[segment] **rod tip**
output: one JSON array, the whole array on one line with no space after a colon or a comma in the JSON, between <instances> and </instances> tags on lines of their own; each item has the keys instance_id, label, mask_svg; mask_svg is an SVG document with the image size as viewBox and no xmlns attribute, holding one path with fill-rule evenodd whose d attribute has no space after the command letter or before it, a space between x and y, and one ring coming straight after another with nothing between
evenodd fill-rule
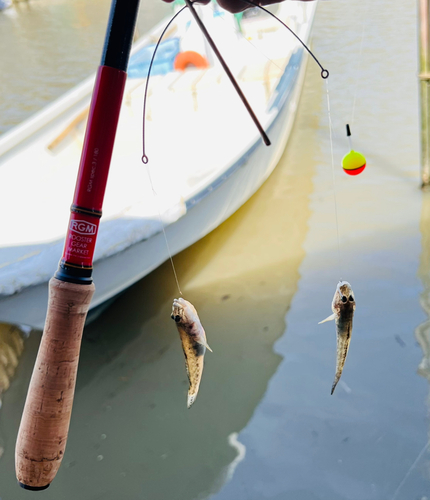
<instances>
[{"instance_id":1,"label":"rod tip","mask_svg":"<svg viewBox=\"0 0 430 500\"><path fill-rule=\"evenodd\" d=\"M50 483L44 486L32 486L22 483L19 480L18 482L19 486L24 489L32 491L41 491L47 489L50 485Z\"/></svg>"},{"instance_id":2,"label":"rod tip","mask_svg":"<svg viewBox=\"0 0 430 500\"><path fill-rule=\"evenodd\" d=\"M268 136L263 132L262 135L263 140L266 146L270 146L271 144L271 142Z\"/></svg>"},{"instance_id":3,"label":"rod tip","mask_svg":"<svg viewBox=\"0 0 430 500\"><path fill-rule=\"evenodd\" d=\"M346 127L347 137L350 137L351 136L351 132L350 129L349 124L346 124Z\"/></svg>"}]
</instances>

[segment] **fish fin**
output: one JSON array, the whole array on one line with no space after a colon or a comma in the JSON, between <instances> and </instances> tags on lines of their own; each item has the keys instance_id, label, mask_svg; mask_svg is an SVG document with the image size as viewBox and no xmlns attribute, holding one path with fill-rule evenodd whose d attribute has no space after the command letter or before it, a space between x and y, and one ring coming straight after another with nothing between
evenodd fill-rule
<instances>
[{"instance_id":1,"label":"fish fin","mask_svg":"<svg viewBox=\"0 0 430 500\"><path fill-rule=\"evenodd\" d=\"M317 324L321 324L332 320L335 320L335 314L333 314L331 315L322 321Z\"/></svg>"},{"instance_id":2,"label":"fish fin","mask_svg":"<svg viewBox=\"0 0 430 500\"><path fill-rule=\"evenodd\" d=\"M213 352L212 350L207 343L206 340L202 339L201 341L200 339L196 341L198 342L198 343L202 345L211 352Z\"/></svg>"}]
</instances>

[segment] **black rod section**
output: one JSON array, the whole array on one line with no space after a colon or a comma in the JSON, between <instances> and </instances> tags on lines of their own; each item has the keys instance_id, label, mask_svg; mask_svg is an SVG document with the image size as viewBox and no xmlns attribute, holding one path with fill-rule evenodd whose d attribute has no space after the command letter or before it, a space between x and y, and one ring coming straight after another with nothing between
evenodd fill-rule
<instances>
[{"instance_id":1,"label":"black rod section","mask_svg":"<svg viewBox=\"0 0 430 500\"><path fill-rule=\"evenodd\" d=\"M265 132L247 100L231 72L220 53L213 40L206 29L203 23L197 14L190 0L185 0L186 5L190 10L199 27L203 33L212 49L214 51L224 70L227 74L236 91L241 99L251 117L260 133L264 142L268 147L271 143Z\"/></svg>"},{"instance_id":2,"label":"black rod section","mask_svg":"<svg viewBox=\"0 0 430 500\"><path fill-rule=\"evenodd\" d=\"M127 70L128 63L135 27L140 0L113 0L112 2L101 62L101 66L109 66L123 71Z\"/></svg>"}]
</instances>

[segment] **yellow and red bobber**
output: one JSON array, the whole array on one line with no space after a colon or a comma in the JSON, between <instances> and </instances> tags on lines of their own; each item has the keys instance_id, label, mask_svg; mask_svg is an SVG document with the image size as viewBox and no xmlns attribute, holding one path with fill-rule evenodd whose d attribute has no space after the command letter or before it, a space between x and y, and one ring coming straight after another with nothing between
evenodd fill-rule
<instances>
[{"instance_id":1,"label":"yellow and red bobber","mask_svg":"<svg viewBox=\"0 0 430 500\"><path fill-rule=\"evenodd\" d=\"M349 175L355 176L362 173L366 166L366 158L360 153L353 150L351 146L351 141L350 143L351 151L343 157L342 162L342 166L344 171ZM351 134L349 126L350 125L346 125L347 133L348 138L350 139Z\"/></svg>"}]
</instances>

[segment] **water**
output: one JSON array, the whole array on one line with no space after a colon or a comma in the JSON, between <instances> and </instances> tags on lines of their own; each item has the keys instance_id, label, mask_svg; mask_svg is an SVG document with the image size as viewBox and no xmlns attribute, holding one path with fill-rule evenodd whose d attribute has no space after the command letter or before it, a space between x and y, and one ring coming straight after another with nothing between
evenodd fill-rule
<instances>
[{"instance_id":1,"label":"water","mask_svg":"<svg viewBox=\"0 0 430 500\"><path fill-rule=\"evenodd\" d=\"M191 411L186 409L187 383L178 335L170 316L171 301L178 294L169 262L129 289L85 332L69 441L62 467L51 487L41 494L46 498L185 500L198 499L233 500L405 500L430 498L429 410L430 350L430 194L419 191L417 62L415 2L364 1L320 2L314 27L313 50L328 70L333 124L341 258L339 263L335 222L325 84L310 60L294 130L278 168L257 194L221 227L174 258L183 294L197 306L214 353L208 353L200 393ZM0 498L23 499L33 495L16 487L13 466L14 442L40 335L39 331L31 333L0 412ZM358 303L351 347L341 380L333 396L329 396L335 369L335 336L333 323L316 324L330 314L331 300L340 277L351 282ZM361 177L347 177L338 166L349 145L343 131L351 118L354 99L353 146L367 156L368 165ZM63 6L63 23L71 25L64 2L34 2L33 6ZM365 19L361 62L362 15Z\"/></svg>"},{"instance_id":2,"label":"water","mask_svg":"<svg viewBox=\"0 0 430 500\"><path fill-rule=\"evenodd\" d=\"M0 59L0 134L24 120L91 74L95 72L100 61L111 1L107 0L74 0L70 2L66 0L20 0L11 8L0 12L0 41L2 49ZM153 1L143 1L139 11L136 35L142 35L171 11L170 7L166 3Z\"/></svg>"}]
</instances>

